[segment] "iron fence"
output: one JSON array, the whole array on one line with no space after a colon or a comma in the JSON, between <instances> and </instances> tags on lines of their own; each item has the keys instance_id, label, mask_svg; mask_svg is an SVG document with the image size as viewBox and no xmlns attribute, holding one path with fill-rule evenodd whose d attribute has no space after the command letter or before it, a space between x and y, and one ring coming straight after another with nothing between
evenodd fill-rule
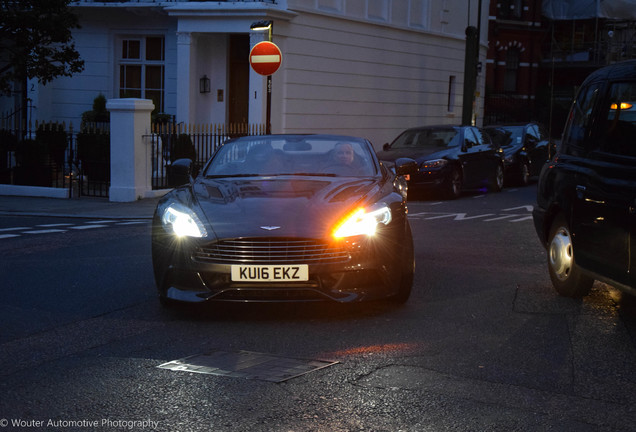
<instances>
[{"instance_id":1,"label":"iron fence","mask_svg":"<svg viewBox=\"0 0 636 432\"><path fill-rule=\"evenodd\" d=\"M69 189L69 197L89 196L108 197L110 185L110 123L84 124L76 133L71 124L68 128L64 123L36 123L35 127L16 128L0 122L0 184L65 188ZM232 124L228 125L187 125L172 123L161 123L152 125L151 133L145 137L151 141L152 190L174 187L170 181L170 165L176 160L182 158L193 159L195 170L200 169L218 148L230 138L249 135L261 135L265 133L265 125Z\"/></svg>"},{"instance_id":2,"label":"iron fence","mask_svg":"<svg viewBox=\"0 0 636 432\"><path fill-rule=\"evenodd\" d=\"M169 188L174 186L170 180L170 166L176 159L187 158L192 160L195 171L201 169L215 151L229 139L234 137L265 134L265 125L233 124L220 124L188 125L172 123L153 124L151 135L145 137L151 141L152 190Z\"/></svg>"},{"instance_id":3,"label":"iron fence","mask_svg":"<svg viewBox=\"0 0 636 432\"><path fill-rule=\"evenodd\" d=\"M69 189L69 197L78 196L94 196L107 197L110 184L110 145L109 130L106 124L85 125L79 132L75 132L72 126L54 122L36 123L34 127L30 124L26 126L17 126L6 123L0 124L0 184L64 188Z\"/></svg>"}]
</instances>

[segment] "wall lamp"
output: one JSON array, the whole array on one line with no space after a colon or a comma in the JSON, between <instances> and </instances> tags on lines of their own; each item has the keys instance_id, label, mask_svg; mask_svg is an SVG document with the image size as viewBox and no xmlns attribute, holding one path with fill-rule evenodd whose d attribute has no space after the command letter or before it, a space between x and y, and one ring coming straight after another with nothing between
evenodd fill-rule
<instances>
[{"instance_id":1,"label":"wall lamp","mask_svg":"<svg viewBox=\"0 0 636 432\"><path fill-rule=\"evenodd\" d=\"M204 76L200 78L199 85L199 89L200 93L209 93L210 91L210 79L206 76L208 75L204 75Z\"/></svg>"},{"instance_id":2,"label":"wall lamp","mask_svg":"<svg viewBox=\"0 0 636 432\"><path fill-rule=\"evenodd\" d=\"M261 20L263 21L258 21L251 24L250 29L254 31L268 31L268 39L271 43L272 39L272 33L273 21L269 20Z\"/></svg>"}]
</instances>

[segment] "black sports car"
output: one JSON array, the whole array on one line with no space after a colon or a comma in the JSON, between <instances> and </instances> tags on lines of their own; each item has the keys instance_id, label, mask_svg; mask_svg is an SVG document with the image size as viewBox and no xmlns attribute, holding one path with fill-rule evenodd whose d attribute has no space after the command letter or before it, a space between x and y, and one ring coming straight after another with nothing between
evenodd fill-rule
<instances>
[{"instance_id":1,"label":"black sports car","mask_svg":"<svg viewBox=\"0 0 636 432\"><path fill-rule=\"evenodd\" d=\"M409 157L417 161L419 168L409 179L408 185L411 191L429 190L442 193L446 197L452 199L460 196L464 189L488 189L498 192L502 190L504 178L502 151L492 143L490 137L477 127L466 126L439 125L418 127L405 130L390 144L385 144L382 151L378 152L379 159L385 161L393 161L399 158Z\"/></svg>"},{"instance_id":2,"label":"black sports car","mask_svg":"<svg viewBox=\"0 0 636 432\"><path fill-rule=\"evenodd\" d=\"M156 283L161 301L201 302L208 301L326 301L347 302L384 298L404 303L410 295L414 270L414 254L411 230L407 218L406 191L403 176L416 169L416 163L409 159L398 160L392 170L380 164L369 141L361 138L326 135L267 135L231 139L217 150L195 179L189 176L190 160L175 161L172 174L187 183L170 192L159 201L154 215L152 233L152 257Z\"/></svg>"}]
</instances>

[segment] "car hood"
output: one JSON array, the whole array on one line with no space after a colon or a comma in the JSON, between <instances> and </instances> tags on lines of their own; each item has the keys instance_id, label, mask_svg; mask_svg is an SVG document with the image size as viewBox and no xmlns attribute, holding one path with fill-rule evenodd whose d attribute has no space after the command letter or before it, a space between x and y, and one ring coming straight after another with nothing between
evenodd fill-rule
<instances>
[{"instance_id":1,"label":"car hood","mask_svg":"<svg viewBox=\"0 0 636 432\"><path fill-rule=\"evenodd\" d=\"M390 161L394 161L400 158L411 158L419 162L436 159L449 158L456 159L457 152L457 148L448 148L438 151L432 151L429 149L394 149L384 150L377 153L378 160Z\"/></svg>"},{"instance_id":2,"label":"car hood","mask_svg":"<svg viewBox=\"0 0 636 432\"><path fill-rule=\"evenodd\" d=\"M358 206L371 202L380 195L381 180L376 178L309 177L286 176L278 177L207 179L197 180L190 189L194 200L191 207L198 208L205 218L207 227L218 238L264 236L322 237L329 234L338 220Z\"/></svg>"}]
</instances>

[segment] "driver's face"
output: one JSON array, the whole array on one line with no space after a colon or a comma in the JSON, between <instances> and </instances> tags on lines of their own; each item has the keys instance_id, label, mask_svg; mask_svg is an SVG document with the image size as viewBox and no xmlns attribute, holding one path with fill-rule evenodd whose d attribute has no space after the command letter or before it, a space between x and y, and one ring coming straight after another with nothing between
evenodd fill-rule
<instances>
[{"instance_id":1,"label":"driver's face","mask_svg":"<svg viewBox=\"0 0 636 432\"><path fill-rule=\"evenodd\" d=\"M354 156L352 147L348 144L344 144L336 147L336 157L339 163L350 165L353 161Z\"/></svg>"}]
</instances>

